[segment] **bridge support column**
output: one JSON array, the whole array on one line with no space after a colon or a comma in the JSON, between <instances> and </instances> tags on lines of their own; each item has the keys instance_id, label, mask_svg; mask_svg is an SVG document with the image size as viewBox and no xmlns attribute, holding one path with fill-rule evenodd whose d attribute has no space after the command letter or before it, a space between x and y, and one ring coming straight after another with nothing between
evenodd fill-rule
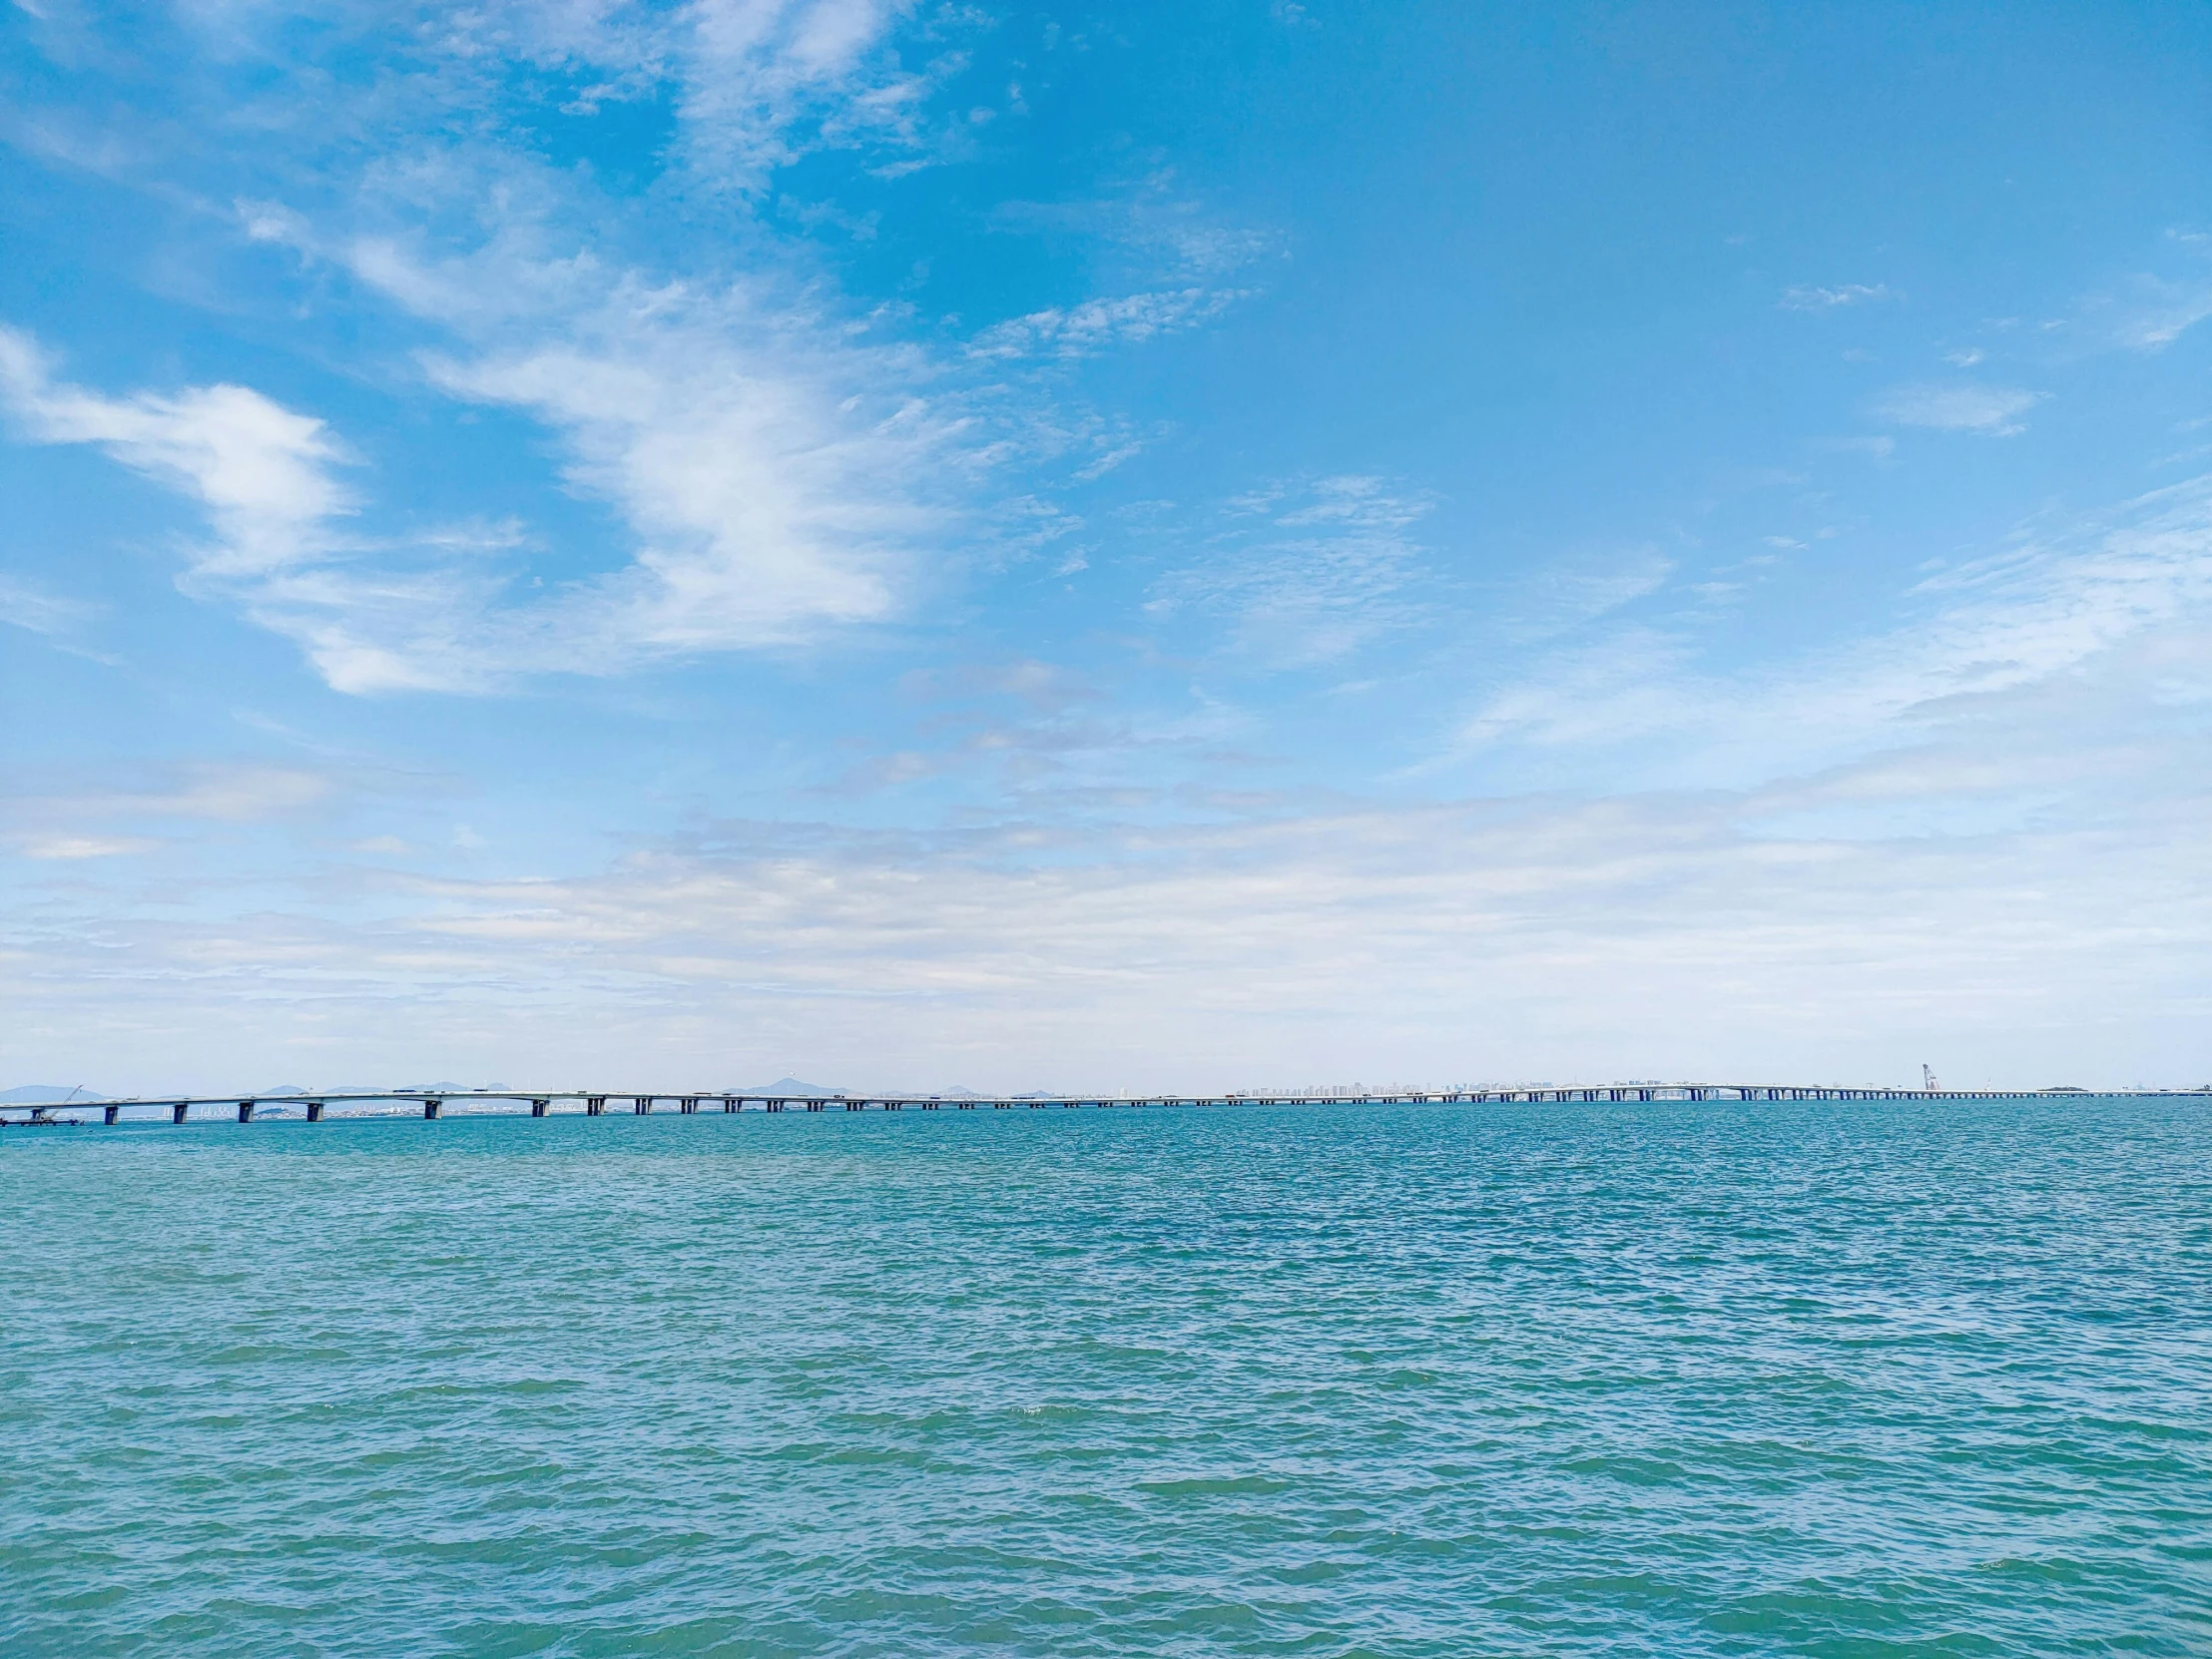
<instances>
[{"instance_id":1,"label":"bridge support column","mask_svg":"<svg viewBox=\"0 0 2212 1659\"><path fill-rule=\"evenodd\" d=\"M635 1115L648 1115L651 1110L652 1097L633 1097Z\"/></svg>"},{"instance_id":2,"label":"bridge support column","mask_svg":"<svg viewBox=\"0 0 2212 1659\"><path fill-rule=\"evenodd\" d=\"M588 1096L586 1104L587 1115L603 1115L606 1101L606 1097L600 1096Z\"/></svg>"},{"instance_id":3,"label":"bridge support column","mask_svg":"<svg viewBox=\"0 0 2212 1659\"><path fill-rule=\"evenodd\" d=\"M736 1113L739 1109L739 1102L736 1097L726 1096L722 1100L724 1113Z\"/></svg>"},{"instance_id":4,"label":"bridge support column","mask_svg":"<svg viewBox=\"0 0 2212 1659\"><path fill-rule=\"evenodd\" d=\"M240 1101L237 1107L237 1119L239 1123L246 1124L252 1121L256 1102L250 1101Z\"/></svg>"},{"instance_id":5,"label":"bridge support column","mask_svg":"<svg viewBox=\"0 0 2212 1659\"><path fill-rule=\"evenodd\" d=\"M533 1098L530 1103L532 1118L542 1118L547 1116L549 1111L549 1099L543 1098Z\"/></svg>"},{"instance_id":6,"label":"bridge support column","mask_svg":"<svg viewBox=\"0 0 2212 1659\"><path fill-rule=\"evenodd\" d=\"M114 1105L109 1105L104 1108L104 1124L112 1126L118 1121L119 1107Z\"/></svg>"},{"instance_id":7,"label":"bridge support column","mask_svg":"<svg viewBox=\"0 0 2212 1659\"><path fill-rule=\"evenodd\" d=\"M307 1122L312 1123L318 1123L323 1120L324 1110L324 1102L317 1100L306 1102Z\"/></svg>"},{"instance_id":8,"label":"bridge support column","mask_svg":"<svg viewBox=\"0 0 2212 1659\"><path fill-rule=\"evenodd\" d=\"M680 1097L680 1112L684 1115L696 1115L698 1108L698 1097Z\"/></svg>"},{"instance_id":9,"label":"bridge support column","mask_svg":"<svg viewBox=\"0 0 2212 1659\"><path fill-rule=\"evenodd\" d=\"M187 1120L187 1103L179 1102L172 1105L172 1125L183 1125Z\"/></svg>"},{"instance_id":10,"label":"bridge support column","mask_svg":"<svg viewBox=\"0 0 2212 1659\"><path fill-rule=\"evenodd\" d=\"M442 1101L435 1098L428 1098L423 1102L423 1116L425 1120L436 1120L440 1118L442 1105Z\"/></svg>"}]
</instances>

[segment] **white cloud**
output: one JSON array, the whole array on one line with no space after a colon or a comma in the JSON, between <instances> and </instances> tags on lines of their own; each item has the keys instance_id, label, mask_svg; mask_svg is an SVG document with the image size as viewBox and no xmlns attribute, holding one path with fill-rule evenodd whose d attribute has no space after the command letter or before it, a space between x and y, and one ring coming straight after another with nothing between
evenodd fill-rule
<instances>
[{"instance_id":1,"label":"white cloud","mask_svg":"<svg viewBox=\"0 0 2212 1659\"><path fill-rule=\"evenodd\" d=\"M527 537L468 548L436 531L396 541L360 530L375 503L343 470L352 457L323 422L241 385L108 395L55 380L27 338L0 338L0 370L25 433L42 442L86 442L179 490L207 511L214 538L192 552L187 585L294 639L339 690L489 690L543 669L609 674L672 655L805 642L833 627L889 617L928 573L916 568L918 543L942 547L981 454L950 443L963 417L933 391L938 369L919 355L865 345L774 238L739 239L738 268L673 279L615 252L624 223L588 176L546 167L488 118L447 149L424 143L421 115L500 106L516 64L586 80L578 110L667 92L678 134L659 159L679 193L747 216L771 169L813 148L923 145L919 96L956 65L946 35L979 23L947 14L931 21L938 67L918 76L902 69L891 35L913 8L901 0L706 0L663 14L592 4L493 4L440 14L410 39L424 73L336 108L276 85L256 108L256 131L350 132L333 210L249 200L238 207L248 237L338 265L447 337L424 361L433 383L453 397L523 410L557 435L569 486L615 507L632 539L613 553L562 548L564 571L597 557L598 573L547 591L520 587ZM291 61L273 15L227 8L198 20L223 50Z\"/></svg>"},{"instance_id":2,"label":"white cloud","mask_svg":"<svg viewBox=\"0 0 2212 1659\"><path fill-rule=\"evenodd\" d=\"M680 14L683 24L672 43L674 63L683 85L680 107L697 167L741 187L758 188L771 168L804 150L810 131L817 142L835 144L866 138L911 142L925 78L904 71L884 46L889 27L912 7L880 0L706 0Z\"/></svg>"},{"instance_id":3,"label":"white cloud","mask_svg":"<svg viewBox=\"0 0 2212 1659\"><path fill-rule=\"evenodd\" d=\"M709 0L662 15L594 4L548 8L495 3L438 17L421 35L425 74L334 113L275 89L255 118L270 131L351 126L331 208L243 200L237 210L246 236L340 268L443 337L418 357L431 384L453 398L521 410L554 434L566 485L615 509L628 536L616 549L561 547L562 585L524 586L534 545L525 525L501 545L466 547L436 531L377 536L374 485L324 423L243 386L111 395L50 383L28 353L42 440L92 442L202 504L216 541L194 553L187 585L297 641L329 684L347 692L494 690L538 671L613 673L691 653L809 644L835 628L896 616L957 558L986 562L999 551L992 511L973 501L988 467L1057 446L1089 449L1077 478L1093 479L1137 452L1143 438L1034 407L1010 419L1007 404L1043 402L1033 387L997 390L993 416L947 372L974 368L872 343L864 318L841 311L820 269L758 224L753 202L771 169L813 148L874 145L925 152L923 94L958 67L947 41L982 21L944 12L908 41L938 54L920 75L902 69L895 35L913 8L890 0ZM659 158L669 192L742 226L682 277L666 272L686 252L628 222L585 173L548 168L487 118L465 139L425 143L417 116L474 108L496 116L515 63L582 80L578 109L667 93L678 135ZM1104 298L1016 319L977 341L975 356L1067 358L1201 324L1246 291L1193 286ZM1196 275L1243 258L1187 205L1149 186L1124 212L1129 235ZM229 48L287 53L259 14L227 14L216 32Z\"/></svg>"},{"instance_id":4,"label":"white cloud","mask_svg":"<svg viewBox=\"0 0 2212 1659\"><path fill-rule=\"evenodd\" d=\"M1731 674L1707 667L1687 637L1637 625L1534 665L1485 700L1460 733L1467 749L1529 752L1526 776L1552 782L1601 777L1621 786L1746 785L1924 741L1929 723L2005 698L2021 698L2132 651L2152 661L2151 643L2181 636L2201 640L2212 661L2212 478L2147 495L2062 537L2028 539L2000 556L1932 575L1903 599L1910 615L1893 631ZM2168 683L2212 689L2212 676L2168 668Z\"/></svg>"},{"instance_id":5,"label":"white cloud","mask_svg":"<svg viewBox=\"0 0 2212 1659\"><path fill-rule=\"evenodd\" d=\"M52 377L50 363L29 336L0 324L0 395L27 437L41 443L93 443L124 464L197 499L207 509L218 539L195 553L195 570L211 578L252 578L268 575L334 550L331 521L353 511L353 499L332 473L347 456L319 420L292 412L249 387L223 384L113 399Z\"/></svg>"},{"instance_id":6,"label":"white cloud","mask_svg":"<svg viewBox=\"0 0 2212 1659\"><path fill-rule=\"evenodd\" d=\"M144 837L44 833L35 832L10 838L9 843L19 856L42 861L76 860L136 854L156 848L160 843Z\"/></svg>"},{"instance_id":7,"label":"white cloud","mask_svg":"<svg viewBox=\"0 0 2212 1659\"><path fill-rule=\"evenodd\" d=\"M1040 310L990 327L979 334L969 348L973 356L1014 358L1038 355L1071 358L1094 354L1117 344L1142 341L1198 325L1219 315L1236 301L1249 296L1250 290L1211 290L1193 287L1177 291L1140 293L1116 298L1091 300L1069 307Z\"/></svg>"},{"instance_id":8,"label":"white cloud","mask_svg":"<svg viewBox=\"0 0 2212 1659\"><path fill-rule=\"evenodd\" d=\"M2139 822L2019 823L1970 833L1819 833L1770 822L1838 800L1974 802L2050 777L2032 758L1975 770L1940 748L1747 795L1456 803L1201 827L1099 826L1076 843L1021 826L932 837L812 830L715 852L648 850L601 871L558 879L383 879L373 915L315 922L268 905L213 922L151 911L48 929L43 975L0 961L10 1006L48 1032L100 1026L110 1050L161 1052L165 1083L219 1069L236 1046L301 1040L303 1011L335 1000L379 1008L374 1034L326 1035L357 1069L404 1052L562 1084L619 1074L657 1088L715 1086L798 1062L833 1065L837 1084L877 1087L923 1075L1000 1088L1043 1078L1067 1088L1237 1086L1284 1074L1352 1078L1383 1068L1433 1081L1663 1074L1902 1081L1924 1057L2015 1084L2138 1066L2144 1049L2209 1060L2212 842L2168 830L2209 805L2202 773L2170 750L2130 760L2161 792ZM2114 780L2060 776L2084 794Z\"/></svg>"},{"instance_id":9,"label":"white cloud","mask_svg":"<svg viewBox=\"0 0 2212 1659\"><path fill-rule=\"evenodd\" d=\"M1677 567L1655 547L1647 545L1629 548L1574 552L1550 559L1518 586L1513 611L1521 637L1545 638L1586 624L1662 589Z\"/></svg>"},{"instance_id":10,"label":"white cloud","mask_svg":"<svg viewBox=\"0 0 2212 1659\"><path fill-rule=\"evenodd\" d=\"M90 603L52 593L41 587L14 577L0 576L0 622L42 635L57 636L68 633L101 613L101 608ZM0 339L0 354L5 352L5 341Z\"/></svg>"},{"instance_id":11,"label":"white cloud","mask_svg":"<svg viewBox=\"0 0 2212 1659\"><path fill-rule=\"evenodd\" d=\"M394 242L363 239L342 251L357 272L403 304L483 344L474 356L430 358L430 379L455 397L524 408L563 436L569 483L618 507L637 538L633 557L599 577L528 598L511 591L511 571L484 557L513 548L515 535L435 531L393 546L346 528L359 500L335 475L348 453L321 422L239 385L113 398L56 380L27 336L0 330L0 385L26 434L41 442L88 442L202 504L217 536L191 553L189 588L238 600L256 621L297 641L333 688L350 692L493 689L519 673L625 673L641 660L805 641L828 627L879 619L893 611L916 543L949 522L923 490L963 476L954 424L909 389L928 371L912 356L854 345L734 291L711 295L597 273L587 262L536 262L506 243L435 266L407 258ZM262 234L300 234L292 223L261 213Z\"/></svg>"},{"instance_id":12,"label":"white cloud","mask_svg":"<svg viewBox=\"0 0 2212 1659\"><path fill-rule=\"evenodd\" d=\"M1822 452L1864 454L1877 461L1885 461L1894 454L1897 440L1887 435L1859 435L1854 436L1813 440L1812 447Z\"/></svg>"},{"instance_id":13,"label":"white cloud","mask_svg":"<svg viewBox=\"0 0 2212 1659\"><path fill-rule=\"evenodd\" d=\"M330 797L332 786L326 774L294 767L249 763L207 763L182 767L160 781L137 789L101 788L43 795L19 788L9 793L8 812L40 815L48 822L101 823L183 819L230 823L257 823L314 806Z\"/></svg>"},{"instance_id":14,"label":"white cloud","mask_svg":"<svg viewBox=\"0 0 2212 1659\"><path fill-rule=\"evenodd\" d=\"M398 686L467 684L483 671L455 662L454 622L470 597L463 583L446 575L379 575L352 567L372 547L340 527L357 500L332 474L347 453L318 419L291 411L253 389L229 384L113 398L52 377L49 363L27 335L0 327L0 392L25 435L38 443L92 443L125 465L179 491L205 508L215 539L189 548L182 585L195 593L236 598L255 620L300 642L327 680L340 691L374 691Z\"/></svg>"},{"instance_id":15,"label":"white cloud","mask_svg":"<svg viewBox=\"0 0 2212 1659\"><path fill-rule=\"evenodd\" d=\"M1902 386L1888 393L1875 407L1876 414L1897 423L1939 430L1971 432L1995 436L2014 435L2026 428L2017 418L2043 399L2046 394L2022 389L1967 383L1936 382Z\"/></svg>"},{"instance_id":16,"label":"white cloud","mask_svg":"<svg viewBox=\"0 0 2212 1659\"><path fill-rule=\"evenodd\" d=\"M589 115L606 106L667 92L677 111L678 142L667 159L712 188L757 192L775 167L813 149L876 142L909 149L919 141L917 103L932 81L902 67L890 37L915 8L908 0L706 0L665 10L599 3L541 5L525 0L491 0L486 4L440 11L408 43L431 61L416 85L447 106L469 96L495 98L517 61L541 70L598 77L570 102L567 114ZM279 51L265 29L258 49ZM960 16L939 17L943 29L961 26Z\"/></svg>"},{"instance_id":17,"label":"white cloud","mask_svg":"<svg viewBox=\"0 0 2212 1659\"><path fill-rule=\"evenodd\" d=\"M1203 561L1178 568L1159 582L1150 609L1163 615L1186 609L1226 614L1233 620L1232 648L1271 668L1309 668L1340 660L1417 614L1405 597L1424 551L1408 532L1434 506L1433 499L1368 475L1324 477L1295 490L1279 486L1231 504L1231 520Z\"/></svg>"},{"instance_id":18,"label":"white cloud","mask_svg":"<svg viewBox=\"0 0 2212 1659\"><path fill-rule=\"evenodd\" d=\"M1166 272L1186 284L1209 284L1259 261L1286 252L1278 233L1222 223L1202 202L1181 193L1173 170L1162 170L1129 183L1120 194L1090 200L1001 203L992 213L993 224L1003 229L1053 237L1070 236L1102 242L1123 261L1150 273Z\"/></svg>"},{"instance_id":19,"label":"white cloud","mask_svg":"<svg viewBox=\"0 0 2212 1659\"><path fill-rule=\"evenodd\" d=\"M2114 337L2124 346L2145 352L2160 349L2212 314L2212 281L2170 281L2147 276L2137 278L2130 292L2119 303L2121 313L2113 327Z\"/></svg>"},{"instance_id":20,"label":"white cloud","mask_svg":"<svg viewBox=\"0 0 2212 1659\"><path fill-rule=\"evenodd\" d=\"M1778 304L1785 309L1816 312L1896 297L1886 284L1845 283L1833 286L1799 285L1787 289Z\"/></svg>"},{"instance_id":21,"label":"white cloud","mask_svg":"<svg viewBox=\"0 0 2212 1659\"><path fill-rule=\"evenodd\" d=\"M131 855L160 849L164 842L127 830L157 825L249 825L284 820L324 805L334 792L326 775L294 767L250 763L206 763L165 769L135 789L110 782L57 788L50 782L43 788L19 774L0 795L0 844L33 859L64 860Z\"/></svg>"},{"instance_id":22,"label":"white cloud","mask_svg":"<svg viewBox=\"0 0 2212 1659\"><path fill-rule=\"evenodd\" d=\"M890 614L908 550L943 519L918 498L930 464L947 464L948 423L921 400L898 391L918 378L916 365L889 352L818 347L778 336L774 319L750 315L741 301L622 287L595 311L570 316L555 339L540 332L467 361L433 360L432 378L455 396L525 408L565 437L571 484L618 506L641 543L636 562L533 620L559 652L596 643L604 648L685 651L789 642L823 625L874 620Z\"/></svg>"}]
</instances>

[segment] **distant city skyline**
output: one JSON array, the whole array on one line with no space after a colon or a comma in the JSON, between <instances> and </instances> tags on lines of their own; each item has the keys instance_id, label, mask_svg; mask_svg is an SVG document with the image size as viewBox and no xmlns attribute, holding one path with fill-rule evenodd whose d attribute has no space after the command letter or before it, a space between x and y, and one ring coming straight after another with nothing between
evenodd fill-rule
<instances>
[{"instance_id":1,"label":"distant city skyline","mask_svg":"<svg viewBox=\"0 0 2212 1659\"><path fill-rule=\"evenodd\" d=\"M1743 1078L1867 1085L2205 1084L2212 1063L2212 20L2201 7L1346 6L1262 0L1093 12L875 3L383 7L12 8L0 29L9 260L0 263L0 861L8 888L0 1084L219 1092L285 1077L623 1078L651 1088L794 1074L857 1089L1224 1091L1254 1080Z\"/></svg>"}]
</instances>

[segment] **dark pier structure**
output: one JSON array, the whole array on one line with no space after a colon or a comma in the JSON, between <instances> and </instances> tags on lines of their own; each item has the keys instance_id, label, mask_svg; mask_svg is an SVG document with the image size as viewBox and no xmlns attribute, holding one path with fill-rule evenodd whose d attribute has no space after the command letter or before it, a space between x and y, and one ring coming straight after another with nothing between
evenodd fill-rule
<instances>
[{"instance_id":1,"label":"dark pier structure","mask_svg":"<svg viewBox=\"0 0 2212 1659\"><path fill-rule=\"evenodd\" d=\"M250 1125L264 1108L301 1114L310 1125L342 1117L390 1117L400 1110L432 1121L455 1114L493 1116L605 1115L610 1101L638 1116L672 1108L678 1113L922 1111L1039 1109L1208 1108L1357 1104L1591 1103L1611 1102L1977 1101L2064 1097L2088 1093L2078 1089L2018 1091L1684 1083L1346 1094L1338 1093L971 1098L869 1095L783 1096L710 1092L672 1094L565 1091L473 1091L461 1093L397 1090L374 1093L267 1096L162 1097L69 1103L0 1103L0 1123L40 1125L85 1122L97 1111L104 1123L167 1121L174 1125L220 1118Z\"/></svg>"}]
</instances>

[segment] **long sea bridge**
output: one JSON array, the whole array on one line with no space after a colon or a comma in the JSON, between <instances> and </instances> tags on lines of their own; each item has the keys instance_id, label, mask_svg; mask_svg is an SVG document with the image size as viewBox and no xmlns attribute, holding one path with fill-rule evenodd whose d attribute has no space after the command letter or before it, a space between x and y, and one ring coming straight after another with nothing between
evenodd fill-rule
<instances>
[{"instance_id":1,"label":"long sea bridge","mask_svg":"<svg viewBox=\"0 0 2212 1659\"><path fill-rule=\"evenodd\" d=\"M97 1111L104 1122L252 1121L300 1111L306 1123L418 1113L429 1121L455 1115L544 1117L562 1115L740 1112L1178 1108L1368 1104L1869 1101L1988 1101L2072 1096L2091 1093L2084 1089L1974 1090L1740 1084L1656 1084L1474 1089L1428 1092L1317 1093L1235 1093L1220 1095L954 1097L865 1094L790 1095L719 1092L458 1091L396 1090L347 1093L146 1097L137 1099L0 1103L0 1122L43 1124L84 1121Z\"/></svg>"}]
</instances>

